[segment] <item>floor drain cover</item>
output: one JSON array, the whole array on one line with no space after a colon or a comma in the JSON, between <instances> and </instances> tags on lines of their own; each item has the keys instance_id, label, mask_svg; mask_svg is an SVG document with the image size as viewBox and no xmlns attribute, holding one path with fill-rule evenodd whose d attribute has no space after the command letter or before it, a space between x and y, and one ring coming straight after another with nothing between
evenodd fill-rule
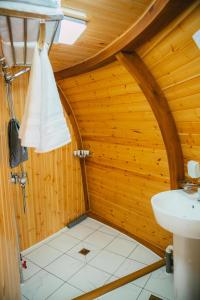
<instances>
[{"instance_id":1,"label":"floor drain cover","mask_svg":"<svg viewBox=\"0 0 200 300\"><path fill-rule=\"evenodd\" d=\"M156 296L152 295L151 295L149 299L150 300L162 300L162 299Z\"/></svg>"},{"instance_id":2,"label":"floor drain cover","mask_svg":"<svg viewBox=\"0 0 200 300\"><path fill-rule=\"evenodd\" d=\"M91 251L85 248L84 248L80 250L79 253L85 256Z\"/></svg>"}]
</instances>

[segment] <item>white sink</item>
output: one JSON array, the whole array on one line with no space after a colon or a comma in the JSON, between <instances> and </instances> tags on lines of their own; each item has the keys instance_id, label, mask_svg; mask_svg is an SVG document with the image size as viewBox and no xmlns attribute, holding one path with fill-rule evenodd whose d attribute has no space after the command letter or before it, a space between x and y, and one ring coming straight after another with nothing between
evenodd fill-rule
<instances>
[{"instance_id":1,"label":"white sink","mask_svg":"<svg viewBox=\"0 0 200 300\"><path fill-rule=\"evenodd\" d=\"M200 239L200 201L198 201L198 193L192 194L188 194L182 190L172 190L170 191L162 192L153 196L151 200L154 213L157 221L159 225L174 234L185 237L195 239Z\"/></svg>"},{"instance_id":2,"label":"white sink","mask_svg":"<svg viewBox=\"0 0 200 300\"><path fill-rule=\"evenodd\" d=\"M175 300L200 300L200 224L200 201L198 201L198 195L197 193L190 195L181 190L173 190L171 191L162 192L152 197L151 201L155 217L160 226L173 233L174 275L174 280Z\"/></svg>"}]
</instances>

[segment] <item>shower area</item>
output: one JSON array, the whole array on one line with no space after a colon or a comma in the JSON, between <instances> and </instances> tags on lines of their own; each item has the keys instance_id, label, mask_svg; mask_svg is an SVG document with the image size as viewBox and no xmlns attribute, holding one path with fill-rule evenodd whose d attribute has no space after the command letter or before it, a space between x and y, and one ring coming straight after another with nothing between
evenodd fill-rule
<instances>
[{"instance_id":1,"label":"shower area","mask_svg":"<svg viewBox=\"0 0 200 300\"><path fill-rule=\"evenodd\" d=\"M47 153L39 154L29 147L24 158L20 157L18 163L11 162L10 157L14 148L9 150L9 137L8 126L13 125L10 120L18 120L20 124L24 111L30 73L30 69L34 48L40 36L42 17L42 24L46 23L45 36L45 40L48 46L49 54L58 28L59 23L63 16L58 14L53 16L48 16L37 14L37 18L32 15L13 16L13 11L10 16L5 9L5 15L0 16L1 36L0 63L0 96L1 116L0 120L1 126L1 145L0 149L1 155L1 186L0 190L1 196L1 209L6 214L2 217L6 220L5 229L8 240L15 241L15 244L11 243L7 248L1 248L1 257L4 258L2 264L15 266L16 261L12 261L13 255L13 251L18 257L19 265L21 270L21 264L19 253L41 241L63 228L68 223L84 213L85 207L81 170L79 158L73 155L73 151L78 149L76 137L67 114L65 112L65 116L71 135L71 143L63 147ZM14 276L18 277L11 267L10 274L5 274L5 281L7 282ZM12 287L9 287L7 294L12 293ZM18 123L14 123L15 130ZM23 276L21 276L21 282L23 282ZM5 242L1 240L2 246Z\"/></svg>"}]
</instances>

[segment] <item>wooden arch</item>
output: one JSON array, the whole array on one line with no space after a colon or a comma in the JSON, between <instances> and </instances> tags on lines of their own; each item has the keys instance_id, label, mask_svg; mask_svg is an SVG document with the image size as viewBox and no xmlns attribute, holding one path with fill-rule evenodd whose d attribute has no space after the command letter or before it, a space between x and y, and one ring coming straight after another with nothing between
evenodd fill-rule
<instances>
[{"instance_id":1,"label":"wooden arch","mask_svg":"<svg viewBox=\"0 0 200 300\"><path fill-rule=\"evenodd\" d=\"M162 136L165 146L168 159L170 178L171 188L174 189L179 187L180 183L184 178L184 166L182 150L177 131L174 119L172 115L166 98L164 94L151 73L145 64L139 56L135 52L131 54L125 54L121 52L116 55L117 60L122 64L135 80L140 88L143 92L146 98L150 105L154 115L158 123Z\"/></svg>"},{"instance_id":2,"label":"wooden arch","mask_svg":"<svg viewBox=\"0 0 200 300\"><path fill-rule=\"evenodd\" d=\"M102 66L115 60L115 56L118 52L123 51L132 52L136 48L143 43L148 40L159 31L166 26L177 16L196 0L154 0L150 6L138 20L126 31L120 37L116 39L106 47L93 56L86 60L73 66L55 73L56 80L64 79L68 77L75 76Z\"/></svg>"},{"instance_id":3,"label":"wooden arch","mask_svg":"<svg viewBox=\"0 0 200 300\"><path fill-rule=\"evenodd\" d=\"M168 24L183 11L195 2L195 0L186 0L182 1L178 0L155 0L143 15L139 19L136 23L131 26L128 30L113 42L94 56L76 65L64 70L55 73L56 79L59 80L84 73L97 68L113 61L117 59L124 66L137 82L144 94L151 107L155 117L156 117L163 139L165 145L168 158L171 186L172 189L180 187L180 183L184 178L184 164L182 150L174 119L171 112L164 94L150 71L139 56L134 52L136 48L154 35Z\"/></svg>"}]
</instances>

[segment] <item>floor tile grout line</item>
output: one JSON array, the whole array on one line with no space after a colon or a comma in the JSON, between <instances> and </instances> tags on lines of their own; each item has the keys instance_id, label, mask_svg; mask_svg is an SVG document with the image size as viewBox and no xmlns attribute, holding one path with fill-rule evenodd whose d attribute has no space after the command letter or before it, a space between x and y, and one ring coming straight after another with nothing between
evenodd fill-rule
<instances>
[{"instance_id":1,"label":"floor tile grout line","mask_svg":"<svg viewBox=\"0 0 200 300\"><path fill-rule=\"evenodd\" d=\"M141 290L137 298L135 299L138 300L142 293L143 289L142 287Z\"/></svg>"},{"instance_id":2,"label":"floor tile grout line","mask_svg":"<svg viewBox=\"0 0 200 300\"><path fill-rule=\"evenodd\" d=\"M128 255L128 256L123 255L113 251L109 249L105 249L113 242L114 242L114 240L118 238L117 236L115 237L113 236L114 239L108 244L104 247L100 249L100 251L105 250L108 252L109 252L116 255L120 256L124 258L128 258L131 260L133 260L144 264L143 262L139 261L136 260L136 259L129 258L129 256L137 247L139 245L135 245L137 246L132 250L131 251ZM63 252L71 256L72 255L68 254L68 251L74 250L72 249L74 248L78 246L80 244L75 245L73 248L71 248L71 249L66 251L67 252ZM93 246L95 245L90 242L82 240L84 241L81 241L91 245L92 246ZM95 250L93 249L95 252L96 250L95 248ZM91 261L93 259L92 257Z\"/></svg>"},{"instance_id":3,"label":"floor tile grout line","mask_svg":"<svg viewBox=\"0 0 200 300\"><path fill-rule=\"evenodd\" d=\"M160 297L164 298L166 300L173 300L169 298L167 298L167 297L160 294L156 292L150 290L144 289L146 291L150 293L152 293L153 296L153 292L154 293Z\"/></svg>"},{"instance_id":4,"label":"floor tile grout line","mask_svg":"<svg viewBox=\"0 0 200 300\"><path fill-rule=\"evenodd\" d=\"M71 280L75 275L81 271L81 269L82 269L87 265L95 269L97 269L97 270L105 273L112 276L113 274L106 271L98 268L94 266L89 264L90 263L86 263L83 267L78 270L75 274L74 273L70 279L69 278L67 282L69 282L69 280ZM99 253L94 257L90 260L92 261L96 256L97 258L97 255L105 249L115 238L114 236L113 238L105 247L101 248ZM98 231L97 229L95 232Z\"/></svg>"},{"instance_id":5,"label":"floor tile grout line","mask_svg":"<svg viewBox=\"0 0 200 300\"><path fill-rule=\"evenodd\" d=\"M67 283L69 285L74 288L78 290L83 293L85 292L79 288L76 287L71 284L68 283L69 282L64 282L63 284L52 293L46 298L44 299L47 300L48 299L60 289Z\"/></svg>"},{"instance_id":6,"label":"floor tile grout line","mask_svg":"<svg viewBox=\"0 0 200 300\"><path fill-rule=\"evenodd\" d=\"M87 237L83 240L81 241L84 242L85 242L91 245L91 246L95 246L96 247L95 245L90 242L86 241L86 238L87 238L91 235L98 231L98 229L96 230ZM97 252L99 249L99 251L93 258L92 257L90 261L96 257L104 248L105 247L98 249L97 248ZM78 246L78 244L72 248L71 249L66 251L67 252L64 252L71 257L75 258L72 256L69 255L71 254L66 253L69 251L70 251L77 246ZM108 245L114 240L114 236L112 240ZM89 262L85 263L88 264L89 264Z\"/></svg>"},{"instance_id":7,"label":"floor tile grout line","mask_svg":"<svg viewBox=\"0 0 200 300\"><path fill-rule=\"evenodd\" d=\"M42 271L45 271L54 277L60 280L61 282L62 280L62 284L58 287L60 288L63 284L67 283L61 279L55 275L54 275L47 271L41 268L41 270L40 270L35 274L30 278L27 280L27 281L33 277L34 277L34 275L35 275ZM27 299L29 300L29 298Z\"/></svg>"},{"instance_id":8,"label":"floor tile grout line","mask_svg":"<svg viewBox=\"0 0 200 300\"><path fill-rule=\"evenodd\" d=\"M42 267L43 266L40 266L32 260L29 258L25 258L27 259L39 267L43 269L44 268L48 266L52 263L56 261L58 259L64 255L66 254L62 253L61 254L49 263L46 265Z\"/></svg>"},{"instance_id":9,"label":"floor tile grout line","mask_svg":"<svg viewBox=\"0 0 200 300\"><path fill-rule=\"evenodd\" d=\"M41 241L37 242L42 244L37 246L36 246L37 244L33 245L35 246L35 249L32 250L26 254L23 254L24 257L30 254L34 251L38 249L44 245L49 243L58 237L60 236L58 235L64 234L70 230L67 226L66 226L62 228L57 232L53 234L56 234L56 236L51 238L51 236L50 236L45 239L49 239L49 241ZM105 226L107 226L112 229L113 229L112 227L103 223L100 224L104 224L99 226L101 227L95 228L92 228L92 225L90 226L86 224L82 224L88 228L92 229L94 229L94 231L100 231L99 229L100 229ZM123 234L123 233L116 229L113 230L116 230L118 233L118 237L121 235L119 234ZM122 236L119 238L121 238L125 240L129 240L125 238ZM101 231L102 232L108 235L112 235L105 232ZM26 249L22 251L26 251L28 249ZM93 220L93 219L88 217L88 218ZM132 237L131 239L135 241ZM66 231L64 230L66 227ZM76 238L76 239L80 240L77 238ZM98 222L100 223L99 221L96 222Z\"/></svg>"},{"instance_id":10,"label":"floor tile grout line","mask_svg":"<svg viewBox=\"0 0 200 300\"><path fill-rule=\"evenodd\" d=\"M93 229L95 230L83 239L80 239L73 237L79 241L79 243L73 246L71 246L73 247L62 253L68 253L66 252L70 251L77 246L82 242L88 242L86 243L94 245L92 243L85 241L87 238L99 230L97 229ZM60 250L59 249L54 247L55 246L47 245L50 247L57 250L62 251ZM105 233L106 235L111 236L109 235ZM70 237L72 237L71 234Z\"/></svg>"},{"instance_id":11,"label":"floor tile grout line","mask_svg":"<svg viewBox=\"0 0 200 300\"><path fill-rule=\"evenodd\" d=\"M115 271L114 276L118 277L115 275L116 273L125 261L125 260L130 258L129 257L130 253L126 258L125 256L125 259L119 266ZM138 244L138 246L137 244L133 251L139 246L139 245L140 244L136 241ZM122 276L118 278L124 277ZM132 253L132 252L131 251L131 253Z\"/></svg>"},{"instance_id":12,"label":"floor tile grout line","mask_svg":"<svg viewBox=\"0 0 200 300\"><path fill-rule=\"evenodd\" d=\"M156 293L158 296L163 297L168 300L170 300L170 298L166 297L167 296L162 295L157 292L144 288L144 290L145 290L151 293ZM172 300L173 299L171 299L171 300Z\"/></svg>"},{"instance_id":13,"label":"floor tile grout line","mask_svg":"<svg viewBox=\"0 0 200 300\"><path fill-rule=\"evenodd\" d=\"M27 300L29 300L29 298L27 298L27 297L23 295L23 293L20 294Z\"/></svg>"},{"instance_id":14,"label":"floor tile grout line","mask_svg":"<svg viewBox=\"0 0 200 300\"><path fill-rule=\"evenodd\" d=\"M78 239L79 241L83 241L84 240L94 233L95 232L98 230L94 229L93 228L93 232L92 232L85 237L84 239L80 239L76 237L69 233L70 237L72 237ZM70 229L65 233L64 233L66 236L66 233L71 232L70 231ZM92 229L92 228L87 227L87 228ZM84 224L83 226L85 226ZM80 224L79 223L79 225L80 225Z\"/></svg>"},{"instance_id":15,"label":"floor tile grout line","mask_svg":"<svg viewBox=\"0 0 200 300\"><path fill-rule=\"evenodd\" d=\"M42 270L49 272L47 273L49 273L53 275L59 279L61 278L59 277L58 277L52 273L47 271L47 270L45 268L55 261L60 258L64 255L72 257L69 255L65 252L64 252L51 262L45 266L43 267L39 266L37 263L33 262L30 258L26 257L30 262L34 264L41 269L41 270L40 270L34 274L29 278L26 280L28 280L38 273ZM72 250L75 246L74 246L68 250L68 251ZM78 273L85 265L84 266L80 268L77 272ZM76 259L73 257L71 258L73 258L79 262L81 261L77 259ZM93 234L94 233L99 230L94 230ZM101 250L105 248L101 248L100 251L103 251ZM99 254L100 253L98 253L94 258ZM45 243L44 241L44 245L46 245ZM74 273L72 277L75 275ZM48 247L52 248L49 246L48 246ZM59 250L58 250L58 251L62 252ZM111 274L109 273L108 273L109 275ZM41 247L43 246L42 244ZM35 249L36 250L39 248ZM61 280L63 280L62 278ZM65 282L67 282L66 280ZM99 270L100 272L100 269Z\"/></svg>"},{"instance_id":16,"label":"floor tile grout line","mask_svg":"<svg viewBox=\"0 0 200 300\"><path fill-rule=\"evenodd\" d=\"M35 249L26 256L23 256L32 263L36 265L38 267L46 271L44 268L45 268L50 265L50 264L54 262L58 259L64 255L67 255L66 252L72 250L75 246L75 245L73 246L65 252L63 252L59 250L58 249L48 245L45 241L41 246ZM45 245L51 248L52 249L56 250L62 253L61 255L60 255L55 259L48 264L46 266L42 267L29 258L28 255L32 253L33 251L37 250L43 246ZM40 271L40 270L34 274L29 278L26 280L29 280L31 278ZM80 242L76 245L80 244L81 240L78 241ZM96 231L95 229L93 233ZM56 238L59 236L54 237ZM52 240L54 240L53 238Z\"/></svg>"},{"instance_id":17,"label":"floor tile grout line","mask_svg":"<svg viewBox=\"0 0 200 300\"><path fill-rule=\"evenodd\" d=\"M65 283L64 281L63 284L57 288L49 295L45 298L45 300L49 298L50 297L61 288L62 288L62 287Z\"/></svg>"},{"instance_id":18,"label":"floor tile grout line","mask_svg":"<svg viewBox=\"0 0 200 300\"><path fill-rule=\"evenodd\" d=\"M43 246L43 245L47 245L49 247L59 251L61 252L63 252L58 249L50 245L49 244L49 243L57 238L62 234L66 235L67 232L71 230L69 228L65 233L63 230L65 227L60 230L62 232L57 232L57 235L54 237L52 239L50 235L49 238L51 240L44 242L40 241L41 245L37 247L30 252L22 256L26 257L30 254L36 250L37 250ZM87 228L93 229L94 231L83 239L80 239L69 234L70 236L78 240L79 241L78 245L81 241L83 241L91 235L96 232L99 231L107 235L111 236L112 235L105 232L98 230L105 226L102 222L103 225L96 229L92 228L84 224L83 225L83 226L87 226ZM119 236L121 232L117 230L115 230L119 232L117 236L112 236L114 238L119 237ZM68 250L63 253L66 253L68 251L72 250L76 245L74 246ZM111 228L112 230L112 227L107 225L106 226L107 226ZM121 237L122 239L126 240L125 238ZM133 239L133 241L137 242L138 243L137 241Z\"/></svg>"},{"instance_id":19,"label":"floor tile grout line","mask_svg":"<svg viewBox=\"0 0 200 300\"><path fill-rule=\"evenodd\" d=\"M133 250L131 250L131 252L127 255L129 256L125 256L121 254L120 254L109 249L107 249L107 251L118 255L126 258L130 258L129 257L133 252L139 245L136 244ZM116 239L118 238L120 237L116 237ZM136 242L138 241L133 240ZM112 243L114 241L113 239Z\"/></svg>"},{"instance_id":20,"label":"floor tile grout line","mask_svg":"<svg viewBox=\"0 0 200 300\"><path fill-rule=\"evenodd\" d=\"M129 256L124 256L117 254L118 255L124 258L124 260L123 261L115 271L114 273L110 273L110 272L104 270L90 264L90 261L95 258L101 252L106 249L106 247L110 245L117 237L113 237L113 239L104 247L99 250L99 253L98 253L88 262L84 263L84 265L79 269L66 281L62 279L62 278L47 270L45 268L54 262L58 259L62 257L64 255L69 256L73 258L79 262L83 262L77 259L76 259L65 252L63 253L58 257L46 266L42 267L38 265L29 259L29 261L30 261L37 266L40 267L41 270L40 270L36 273L31 276L28 280L38 273L39 271L43 270L49 273L57 278L62 280L62 281L67 282L71 279L76 275L76 273L80 272L82 268L83 268L87 265L96 269L100 271L102 271L106 273L111 276L108 278L110 278L113 276L119 278L121 278L121 276L119 277L115 274L120 267L128 257ZM72 250L75 246L74 246L68 250L68 251ZM136 245L135 249L140 245ZM94 232L98 231L99 230L95 230ZM109 252L111 251L105 250ZM132 260L135 261L137 260ZM111 253L113 253L112 251ZM116 254L115 252L114 254Z\"/></svg>"},{"instance_id":21,"label":"floor tile grout line","mask_svg":"<svg viewBox=\"0 0 200 300\"><path fill-rule=\"evenodd\" d=\"M37 271L37 272L27 279L27 281L37 274L42 270L43 270L50 274L56 278L60 279L63 283L60 287L56 289L53 293L46 298L47 299L48 298L58 290L66 283L77 289L81 291L83 291L76 286L75 286L69 283L69 280L74 277L77 273L81 271L81 269L88 265L89 266L101 271L105 272L108 275L110 275L104 284L109 281L112 276L116 277L115 273L117 272L117 271L127 258L140 263L143 263L136 260L129 258L129 257L136 249L139 245L142 245L140 243L133 239L132 240L137 243L137 244L131 252L126 256L113 252L112 250L106 249L115 239L120 238L129 241L129 240L120 236L120 231L117 235L113 235L100 230L104 225L104 224L97 228L96 229L92 228L86 224L82 224L88 228L93 229L93 232L92 232L83 239L80 239L74 236L69 233L69 236L78 240L79 242L66 251L64 252L60 251L60 250L49 245L47 244L49 243L60 236L62 234L66 235L68 231L68 229L66 232L62 232L47 242L45 242L40 246L35 249L26 255L30 254L34 251L38 249L44 245L62 252L62 254L54 260L44 267L42 267L38 265L30 259L27 259L41 269ZM46 270L45 268L51 264L64 255L66 255L74 259L79 262L83 261L80 260L76 258L67 253L77 246L82 243L85 242L92 245L95 245L85 240L90 236L96 232L100 232L108 236L112 237L112 240L105 246L99 249L97 254L92 258L88 261L83 262L84 263L84 266L81 267L66 281L54 274ZM90 262L103 251L104 250L105 250L109 252L120 256L124 258L123 262L121 263L114 273L110 273L104 270L98 268L92 265L90 265ZM142 289L143 290L149 280L151 276L149 278ZM113 228L109 226L111 229ZM117 278L121 278L121 275L120 277Z\"/></svg>"},{"instance_id":22,"label":"floor tile grout line","mask_svg":"<svg viewBox=\"0 0 200 300\"><path fill-rule=\"evenodd\" d=\"M60 229L58 232L57 232L52 235L56 234L55 235L57 236L53 237L50 236L45 239L40 241L34 245L26 249L21 251L21 252L28 251L29 248L34 247L36 248L31 250L29 250L31 251L25 254L22 254L23 257L25 257L32 253L33 252L40 248L44 245L50 242L51 241L53 241L55 239L64 232L63 229L65 228ZM50 239L49 240L47 243L47 241L45 242L46 239ZM40 245L36 246L38 245L36 244L42 244Z\"/></svg>"}]
</instances>

